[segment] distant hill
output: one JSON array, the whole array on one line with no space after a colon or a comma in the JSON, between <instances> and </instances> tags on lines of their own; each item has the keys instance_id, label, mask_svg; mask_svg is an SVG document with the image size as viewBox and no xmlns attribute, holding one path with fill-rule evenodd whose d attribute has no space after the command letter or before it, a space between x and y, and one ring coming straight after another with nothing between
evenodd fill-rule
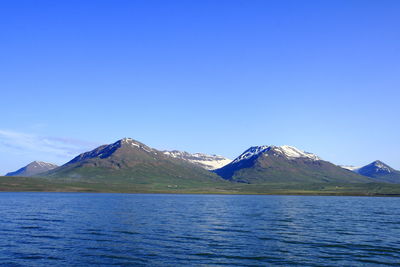
<instances>
[{"instance_id":1,"label":"distant hill","mask_svg":"<svg viewBox=\"0 0 400 267\"><path fill-rule=\"evenodd\" d=\"M227 165L213 172L228 180L232 181L248 183L319 183L324 182L347 183L354 183L371 182L371 179L342 168L329 162L320 159L317 155L303 151L291 146L256 146L250 148L244 152L237 158Z\"/></svg>"},{"instance_id":2,"label":"distant hill","mask_svg":"<svg viewBox=\"0 0 400 267\"><path fill-rule=\"evenodd\" d=\"M135 184L165 184L171 186L195 186L201 184L224 182L220 177L192 163L185 160L167 155L163 152L149 147L144 144L130 138L124 138L112 144L101 146L93 150L79 155L64 165L47 173L45 176L65 178L76 180L88 180L101 181Z\"/></svg>"},{"instance_id":3,"label":"distant hill","mask_svg":"<svg viewBox=\"0 0 400 267\"><path fill-rule=\"evenodd\" d=\"M214 155L209 155L201 153L196 153L192 154L184 151L172 150L174 151L163 151L164 154L172 157L188 161L201 167L208 170L212 170L220 168L230 163L232 160L229 159L222 156Z\"/></svg>"},{"instance_id":4,"label":"distant hill","mask_svg":"<svg viewBox=\"0 0 400 267\"><path fill-rule=\"evenodd\" d=\"M360 174L374 179L375 181L393 183L400 183L400 171L394 169L389 166L381 161L377 160L363 167L357 169L354 171Z\"/></svg>"},{"instance_id":5,"label":"distant hill","mask_svg":"<svg viewBox=\"0 0 400 267\"><path fill-rule=\"evenodd\" d=\"M49 171L58 167L57 165L50 163L39 161L34 161L16 171L7 173L6 176L17 176L26 177L38 175L45 172Z\"/></svg>"}]
</instances>

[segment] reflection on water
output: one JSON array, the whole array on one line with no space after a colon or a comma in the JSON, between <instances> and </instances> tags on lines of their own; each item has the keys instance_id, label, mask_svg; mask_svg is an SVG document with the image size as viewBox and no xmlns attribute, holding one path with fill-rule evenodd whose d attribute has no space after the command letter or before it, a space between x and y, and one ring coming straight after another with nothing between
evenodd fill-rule
<instances>
[{"instance_id":1,"label":"reflection on water","mask_svg":"<svg viewBox=\"0 0 400 267\"><path fill-rule=\"evenodd\" d=\"M193 195L96 194L54 193L1 193L0 198L0 262L4 265L17 265L42 266L46 264L75 266L98 265L148 265L153 266L172 265L283 265L348 266L384 264L400 265L400 198L336 197L276 196Z\"/></svg>"}]
</instances>

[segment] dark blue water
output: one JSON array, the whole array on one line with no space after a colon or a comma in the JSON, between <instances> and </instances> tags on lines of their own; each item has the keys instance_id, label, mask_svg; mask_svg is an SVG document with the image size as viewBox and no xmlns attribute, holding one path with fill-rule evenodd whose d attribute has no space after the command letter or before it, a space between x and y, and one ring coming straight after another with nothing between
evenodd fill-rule
<instances>
[{"instance_id":1,"label":"dark blue water","mask_svg":"<svg viewBox=\"0 0 400 267\"><path fill-rule=\"evenodd\" d=\"M189 265L234 266L287 266L291 265L314 266L351 266L400 265L400 198L333 197L281 196L184 195L37 193L0 193L0 265L5 266L86 266L90 265L175 266Z\"/></svg>"}]
</instances>

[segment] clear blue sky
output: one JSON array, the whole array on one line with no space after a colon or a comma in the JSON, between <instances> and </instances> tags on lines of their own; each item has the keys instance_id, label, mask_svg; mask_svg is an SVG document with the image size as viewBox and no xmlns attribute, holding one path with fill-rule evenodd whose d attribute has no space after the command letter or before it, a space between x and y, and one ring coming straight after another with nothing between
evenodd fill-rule
<instances>
[{"instance_id":1,"label":"clear blue sky","mask_svg":"<svg viewBox=\"0 0 400 267\"><path fill-rule=\"evenodd\" d=\"M233 0L191 1L43 1L37 0L27 1L2 1L0 11L0 88L1 92L0 143L0 173L11 171L34 160L41 160L62 164L77 154L105 143L111 143L123 137L131 137L158 149L175 149L224 155L233 158L252 145L291 145L316 154L337 164L365 165L377 158L400 170L400 103L400 1L339 1L237 1Z\"/></svg>"}]
</instances>

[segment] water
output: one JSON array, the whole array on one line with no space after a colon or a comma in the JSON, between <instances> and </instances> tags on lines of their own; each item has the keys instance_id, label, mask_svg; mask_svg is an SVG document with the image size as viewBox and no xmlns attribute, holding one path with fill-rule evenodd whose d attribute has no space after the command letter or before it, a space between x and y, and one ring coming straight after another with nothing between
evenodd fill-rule
<instances>
[{"instance_id":1,"label":"water","mask_svg":"<svg viewBox=\"0 0 400 267\"><path fill-rule=\"evenodd\" d=\"M90 265L157 266L207 265L214 266L297 266L351 266L400 265L400 198L338 197L201 195L96 194L62 193L0 193L0 262L2 266L86 266Z\"/></svg>"}]
</instances>

